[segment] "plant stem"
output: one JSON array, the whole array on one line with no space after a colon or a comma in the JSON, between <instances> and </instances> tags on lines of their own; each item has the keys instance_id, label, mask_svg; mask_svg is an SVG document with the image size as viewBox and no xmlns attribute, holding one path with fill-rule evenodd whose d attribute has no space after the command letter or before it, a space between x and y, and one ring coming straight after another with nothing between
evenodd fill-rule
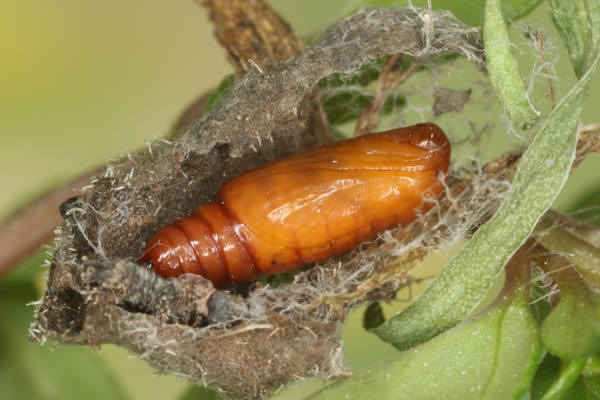
<instances>
[{"instance_id":1,"label":"plant stem","mask_svg":"<svg viewBox=\"0 0 600 400\"><path fill-rule=\"evenodd\" d=\"M396 69L397 65L402 64L403 54L396 54L388 58L383 67L377 82L374 96L368 106L363 109L357 122L354 134L354 136L359 136L372 131L376 126L385 103L391 90L409 79L421 64L418 59L413 60L411 65L401 74L397 74Z\"/></svg>"},{"instance_id":2,"label":"plant stem","mask_svg":"<svg viewBox=\"0 0 600 400\"><path fill-rule=\"evenodd\" d=\"M578 358L569 361L569 364L562 370L560 375L558 378L546 392L540 400L558 400L563 398L563 397L579 377L586 363L587 359L585 358Z\"/></svg>"}]
</instances>

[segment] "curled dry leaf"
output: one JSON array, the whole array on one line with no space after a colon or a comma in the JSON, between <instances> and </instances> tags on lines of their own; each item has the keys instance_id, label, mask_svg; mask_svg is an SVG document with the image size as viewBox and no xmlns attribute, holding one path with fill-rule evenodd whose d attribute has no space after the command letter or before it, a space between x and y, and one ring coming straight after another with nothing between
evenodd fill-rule
<instances>
[{"instance_id":1,"label":"curled dry leaf","mask_svg":"<svg viewBox=\"0 0 600 400\"><path fill-rule=\"evenodd\" d=\"M434 89L434 96L433 115L436 117L448 112L462 112L463 107L468 101L471 94L471 90L453 90L439 87Z\"/></svg>"}]
</instances>

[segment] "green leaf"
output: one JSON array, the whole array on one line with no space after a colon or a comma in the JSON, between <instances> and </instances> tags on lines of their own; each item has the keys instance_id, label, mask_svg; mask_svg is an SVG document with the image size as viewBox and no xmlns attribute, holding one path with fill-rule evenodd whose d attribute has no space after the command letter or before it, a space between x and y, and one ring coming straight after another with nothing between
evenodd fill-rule
<instances>
[{"instance_id":1,"label":"green leaf","mask_svg":"<svg viewBox=\"0 0 600 400\"><path fill-rule=\"evenodd\" d=\"M543 322L540 335L542 342L549 352L563 359L571 359L588 356L599 349L600 339L600 297L589 289L576 272L571 268L553 272L552 277L559 286L561 297L557 305Z\"/></svg>"},{"instance_id":2,"label":"green leaf","mask_svg":"<svg viewBox=\"0 0 600 400\"><path fill-rule=\"evenodd\" d=\"M211 95L207 101L204 109L204 113L208 112L216 103L222 99L224 94L226 93L228 88L234 83L235 79L234 74L230 74L225 77L219 84L217 88Z\"/></svg>"},{"instance_id":3,"label":"green leaf","mask_svg":"<svg viewBox=\"0 0 600 400\"><path fill-rule=\"evenodd\" d=\"M103 363L88 348L71 346L59 346L54 348L49 343L44 346L28 342L28 331L34 309L25 305L39 297L32 279L23 279L38 271L39 254L20 266L0 283L0 357L0 385L3 399L82 399L127 399L125 392Z\"/></svg>"},{"instance_id":4,"label":"green leaf","mask_svg":"<svg viewBox=\"0 0 600 400\"><path fill-rule=\"evenodd\" d=\"M541 347L537 333L537 326L528 308L528 269L516 264L507 275L507 283L501 297L491 306L474 319L464 323L426 343L402 354L368 371L335 383L312 395L306 400L370 399L375 397L382 400L390 399L519 399L526 391L532 379L540 357Z\"/></svg>"},{"instance_id":5,"label":"green leaf","mask_svg":"<svg viewBox=\"0 0 600 400\"><path fill-rule=\"evenodd\" d=\"M452 327L464 320L483 298L508 260L530 235L537 222L553 202L567 179L574 157L577 140L577 124L589 91L589 83L598 63L598 58L591 68L561 101L546 120L522 157L510 191L495 215L475 233L470 241L453 257L426 291L404 310L373 331L383 339L403 350L423 342Z\"/></svg>"},{"instance_id":6,"label":"green leaf","mask_svg":"<svg viewBox=\"0 0 600 400\"><path fill-rule=\"evenodd\" d=\"M523 129L527 129L533 125L538 118L538 114L533 108L529 101L526 85L520 73L517 59L513 52L508 31L508 27L503 17L500 0L486 0L485 15L483 27L483 34L486 63L489 73L489 78L496 95L506 111L510 119L518 126Z\"/></svg>"},{"instance_id":7,"label":"green leaf","mask_svg":"<svg viewBox=\"0 0 600 400\"><path fill-rule=\"evenodd\" d=\"M557 28L570 57L576 75L580 77L590 68L597 54L600 43L600 30L596 28L600 25L600 2L597 0L549 0L552 19Z\"/></svg>"}]
</instances>

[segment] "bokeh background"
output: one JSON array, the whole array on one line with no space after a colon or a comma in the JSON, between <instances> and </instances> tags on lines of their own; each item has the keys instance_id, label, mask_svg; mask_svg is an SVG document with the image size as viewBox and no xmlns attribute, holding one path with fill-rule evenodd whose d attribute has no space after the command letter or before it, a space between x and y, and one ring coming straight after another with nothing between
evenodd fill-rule
<instances>
[{"instance_id":1,"label":"bokeh background","mask_svg":"<svg viewBox=\"0 0 600 400\"><path fill-rule=\"evenodd\" d=\"M212 26L205 11L191 0L107 0L100 2L81 0L1 0L0 5L0 188L0 220L47 189L100 165L107 159L144 146L145 142L166 134L182 110L198 96L214 88L222 78L234 70L226 61L225 53L212 35ZM68 347L47 343L42 347L27 342L27 329L34 310L24 304L37 299L43 294L42 270L34 267L43 258L38 254L22 264L0 285L0 398L76 398L178 399L189 389L189 382L173 376L155 376L150 366L113 346ZM301 36L313 35L343 15L349 2L345 0L314 1L272 0L270 4L284 16ZM572 211L585 206L600 206L600 157L592 154L574 173L554 206L564 211ZM359 369L395 354L394 349L361 331L359 312L350 319L344 339L348 364ZM600 122L600 81L597 76L593 83L592 99L584 112L583 123ZM556 70L565 88L574 81L564 51ZM297 398L321 383L316 381L286 389L278 398ZM524 21L551 26L546 9L543 5ZM444 254L432 256L431 265L441 265ZM433 0L434 8L452 2ZM468 8L468 2L455 1L453 5ZM37 283L33 290L28 283L34 276ZM1 394L8 387L8 397Z\"/></svg>"}]
</instances>

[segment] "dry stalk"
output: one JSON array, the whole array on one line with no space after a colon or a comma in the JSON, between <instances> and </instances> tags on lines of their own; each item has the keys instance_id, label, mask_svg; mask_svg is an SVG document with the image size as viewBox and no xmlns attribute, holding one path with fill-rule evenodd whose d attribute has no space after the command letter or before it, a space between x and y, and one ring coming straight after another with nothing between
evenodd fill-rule
<instances>
[{"instance_id":1,"label":"dry stalk","mask_svg":"<svg viewBox=\"0 0 600 400\"><path fill-rule=\"evenodd\" d=\"M555 92L551 78L546 65L544 53L544 42L543 31L541 27L537 31L537 39L539 47L540 58L542 62L543 68L542 66L542 71L547 81L548 85L548 91L545 96L549 96L551 100L552 109L556 108L556 103Z\"/></svg>"},{"instance_id":2,"label":"dry stalk","mask_svg":"<svg viewBox=\"0 0 600 400\"><path fill-rule=\"evenodd\" d=\"M385 103L391 90L400 85L410 78L420 65L420 61L415 57L410 66L403 72L399 74L398 70L402 65L404 58L403 54L396 54L388 58L384 64L378 78L373 98L367 107L362 110L356 125L354 136L359 136L373 131L377 124Z\"/></svg>"}]
</instances>

